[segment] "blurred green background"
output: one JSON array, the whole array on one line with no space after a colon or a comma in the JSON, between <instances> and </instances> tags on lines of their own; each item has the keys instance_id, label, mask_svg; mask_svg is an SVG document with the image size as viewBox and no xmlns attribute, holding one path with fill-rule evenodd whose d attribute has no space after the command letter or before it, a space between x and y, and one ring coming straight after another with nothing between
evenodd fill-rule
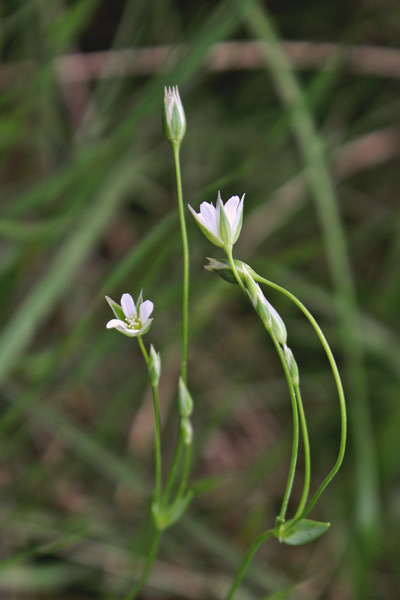
<instances>
[{"instance_id":1,"label":"blurred green background","mask_svg":"<svg viewBox=\"0 0 400 600\"><path fill-rule=\"evenodd\" d=\"M243 600L274 598L395 600L400 586L399 374L400 228L399 194L400 114L400 4L395 0L304 0L236 1L118 0L10 0L1 4L0 125L1 162L0 503L0 598L7 600L124 598L139 573L149 542L148 499L153 480L153 414L143 360L136 342L104 328L111 315L104 293L118 300L123 291L154 300L154 322L144 341L162 352L161 393L164 460L170 460L177 431L176 391L180 365L181 254L172 153L160 126L164 85L178 84L188 119L181 155L185 201L198 209L199 203L246 193L244 227L234 253L268 278L292 290L309 307L325 331L343 375L349 410L349 442L343 468L312 513L314 519L333 522L328 534L308 546L293 548L269 541L259 551L236 598ZM247 547L258 533L274 524L285 484L290 451L291 419L287 388L272 345L240 291L202 269L206 256L223 256L203 237L188 213L191 264L189 384L195 401L193 481L197 495L181 523L166 532L144 599L221 600ZM300 370L312 448L312 490L335 462L339 435L339 410L329 365L312 329L292 304L272 291L267 296L283 316ZM301 494L302 460L293 496Z\"/></svg>"}]
</instances>

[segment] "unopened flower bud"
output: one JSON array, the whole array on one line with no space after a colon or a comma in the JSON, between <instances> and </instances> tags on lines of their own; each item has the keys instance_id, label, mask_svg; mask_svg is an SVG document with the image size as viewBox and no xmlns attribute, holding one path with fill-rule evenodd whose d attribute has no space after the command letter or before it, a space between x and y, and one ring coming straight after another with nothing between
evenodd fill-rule
<instances>
[{"instance_id":1,"label":"unopened flower bud","mask_svg":"<svg viewBox=\"0 0 400 600\"><path fill-rule=\"evenodd\" d=\"M270 310L271 306L263 294L259 284L254 281L250 274L245 266L243 266L243 270L245 282L247 288L247 292L255 310L262 321L267 330L270 330L272 325L271 314Z\"/></svg>"},{"instance_id":2,"label":"unopened flower bud","mask_svg":"<svg viewBox=\"0 0 400 600\"><path fill-rule=\"evenodd\" d=\"M272 331L275 337L279 343L283 346L286 344L287 338L287 334L286 327L282 319L279 314L270 303L269 306L272 322Z\"/></svg>"},{"instance_id":3,"label":"unopened flower bud","mask_svg":"<svg viewBox=\"0 0 400 600\"><path fill-rule=\"evenodd\" d=\"M183 436L184 443L189 446L192 442L193 436L193 429L189 417L183 417L181 421L181 425Z\"/></svg>"},{"instance_id":4,"label":"unopened flower bud","mask_svg":"<svg viewBox=\"0 0 400 600\"><path fill-rule=\"evenodd\" d=\"M291 350L288 346L284 345L284 354L291 378L294 385L298 385L299 383L299 373L297 364L295 359Z\"/></svg>"},{"instance_id":5,"label":"unopened flower bud","mask_svg":"<svg viewBox=\"0 0 400 600\"><path fill-rule=\"evenodd\" d=\"M150 353L150 359L148 368L150 379L152 385L157 386L158 384L161 372L161 360L160 353L157 353L151 344Z\"/></svg>"},{"instance_id":6,"label":"unopened flower bud","mask_svg":"<svg viewBox=\"0 0 400 600\"><path fill-rule=\"evenodd\" d=\"M165 88L163 118L163 125L166 136L173 144L180 144L185 134L186 126L186 121L183 106L179 95L178 86Z\"/></svg>"},{"instance_id":7,"label":"unopened flower bud","mask_svg":"<svg viewBox=\"0 0 400 600\"><path fill-rule=\"evenodd\" d=\"M180 413L182 417L189 417L193 411L193 401L191 396L182 378L180 378L179 383L179 407Z\"/></svg>"}]
</instances>

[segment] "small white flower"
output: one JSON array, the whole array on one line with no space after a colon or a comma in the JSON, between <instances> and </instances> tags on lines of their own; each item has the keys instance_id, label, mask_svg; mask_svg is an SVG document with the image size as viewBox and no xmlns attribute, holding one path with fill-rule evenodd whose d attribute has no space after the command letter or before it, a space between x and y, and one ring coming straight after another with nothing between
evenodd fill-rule
<instances>
[{"instance_id":1,"label":"small white flower","mask_svg":"<svg viewBox=\"0 0 400 600\"><path fill-rule=\"evenodd\" d=\"M224 205L221 198L220 193L218 193L217 203L216 207L211 203L203 202L200 206L200 212L197 214L189 204L189 208L206 237L216 246L225 248L230 247L237 241L242 227L244 194L241 199L237 196L232 196Z\"/></svg>"},{"instance_id":2,"label":"small white flower","mask_svg":"<svg viewBox=\"0 0 400 600\"><path fill-rule=\"evenodd\" d=\"M183 107L177 86L165 88L164 101L163 120L164 130L167 138L173 143L180 143L185 135L186 127L186 121Z\"/></svg>"},{"instance_id":3,"label":"small white flower","mask_svg":"<svg viewBox=\"0 0 400 600\"><path fill-rule=\"evenodd\" d=\"M110 320L106 326L109 329L114 328L127 336L131 337L140 336L147 332L153 319L149 318L153 310L153 304L150 300L143 301L141 292L135 306L131 295L126 293L121 296L121 306L106 295L106 299L117 318Z\"/></svg>"}]
</instances>

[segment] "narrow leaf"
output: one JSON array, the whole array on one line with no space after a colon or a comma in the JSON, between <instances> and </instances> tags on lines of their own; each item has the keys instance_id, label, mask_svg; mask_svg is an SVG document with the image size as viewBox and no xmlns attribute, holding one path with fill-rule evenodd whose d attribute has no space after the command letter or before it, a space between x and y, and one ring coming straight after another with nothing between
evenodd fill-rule
<instances>
[{"instance_id":1,"label":"narrow leaf","mask_svg":"<svg viewBox=\"0 0 400 600\"><path fill-rule=\"evenodd\" d=\"M306 519L302 519L291 526L289 521L284 525L279 538L285 543L291 545L300 545L308 543L320 537L330 527L330 523L324 523Z\"/></svg>"}]
</instances>

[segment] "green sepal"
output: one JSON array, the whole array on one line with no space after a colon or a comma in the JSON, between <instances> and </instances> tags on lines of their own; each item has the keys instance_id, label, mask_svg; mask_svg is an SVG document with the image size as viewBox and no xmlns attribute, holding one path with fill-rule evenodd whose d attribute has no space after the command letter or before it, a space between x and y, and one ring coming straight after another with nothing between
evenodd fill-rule
<instances>
[{"instance_id":1,"label":"green sepal","mask_svg":"<svg viewBox=\"0 0 400 600\"><path fill-rule=\"evenodd\" d=\"M157 529L161 531L169 527L178 521L183 515L187 509L193 496L192 492L188 491L183 497L177 499L170 505L166 507L161 506L155 501L152 502L151 507L151 512L154 524Z\"/></svg>"},{"instance_id":2,"label":"green sepal","mask_svg":"<svg viewBox=\"0 0 400 600\"><path fill-rule=\"evenodd\" d=\"M116 318L122 321L125 321L125 315L120 305L119 305L113 300L110 297L106 296L105 297L113 312Z\"/></svg>"},{"instance_id":3,"label":"green sepal","mask_svg":"<svg viewBox=\"0 0 400 600\"><path fill-rule=\"evenodd\" d=\"M180 376L179 383L179 405L180 415L183 417L188 417L192 414L193 410L193 400L188 390L186 385Z\"/></svg>"},{"instance_id":4,"label":"green sepal","mask_svg":"<svg viewBox=\"0 0 400 600\"><path fill-rule=\"evenodd\" d=\"M196 221L202 232L205 236L210 242L218 247L222 248L224 244L216 237L201 223L197 220L196 215L194 215L196 219Z\"/></svg>"},{"instance_id":5,"label":"green sepal","mask_svg":"<svg viewBox=\"0 0 400 600\"><path fill-rule=\"evenodd\" d=\"M220 193L218 193L217 204L217 211L219 215L219 229L220 237L223 242L223 246L226 247L232 245L232 235L231 226L227 216L226 215L223 204L221 198Z\"/></svg>"},{"instance_id":6,"label":"green sepal","mask_svg":"<svg viewBox=\"0 0 400 600\"><path fill-rule=\"evenodd\" d=\"M298 521L295 521L293 525L291 525L292 521L288 521L283 525L281 527L279 531L279 539L280 541L289 545L302 545L313 541L325 533L330 526L330 523L319 522L307 519L302 519Z\"/></svg>"},{"instance_id":7,"label":"green sepal","mask_svg":"<svg viewBox=\"0 0 400 600\"><path fill-rule=\"evenodd\" d=\"M151 344L148 370L151 383L153 386L157 386L160 378L161 370L161 360L160 353L157 353Z\"/></svg>"}]
</instances>

